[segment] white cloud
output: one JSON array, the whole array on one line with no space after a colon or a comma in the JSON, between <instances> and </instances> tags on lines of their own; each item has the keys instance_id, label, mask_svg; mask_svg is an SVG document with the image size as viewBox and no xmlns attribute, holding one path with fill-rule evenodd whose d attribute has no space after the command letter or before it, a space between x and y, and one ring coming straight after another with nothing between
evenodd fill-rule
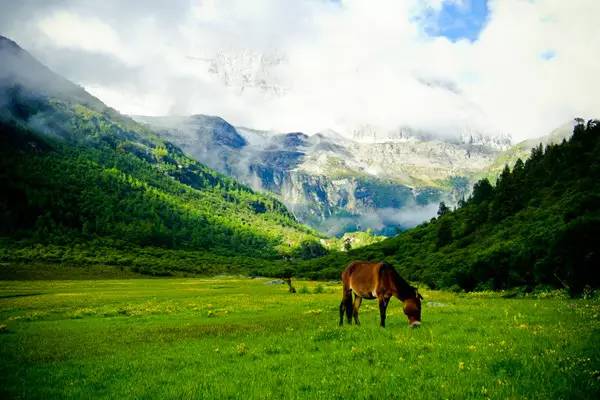
<instances>
[{"instance_id":1,"label":"white cloud","mask_svg":"<svg viewBox=\"0 0 600 400\"><path fill-rule=\"evenodd\" d=\"M68 11L58 11L50 15L39 20L38 25L40 32L48 38L54 46L61 48L67 48L93 52L104 53L116 56L123 60L126 59L126 51L122 45L122 41L116 31L107 24L96 18L90 17L84 17Z\"/></svg>"},{"instance_id":2,"label":"white cloud","mask_svg":"<svg viewBox=\"0 0 600 400\"><path fill-rule=\"evenodd\" d=\"M121 90L116 90L109 87L91 85L87 85L86 90L94 96L101 99L106 104L111 105L120 104L119 112L131 115L161 115L165 107L165 100L163 96L149 92L140 92L133 96Z\"/></svg>"},{"instance_id":3,"label":"white cloud","mask_svg":"<svg viewBox=\"0 0 600 400\"><path fill-rule=\"evenodd\" d=\"M58 72L69 71L61 54L64 49L81 51L81 57L98 52L112 57L133 70L111 83L100 64L78 81L110 105L125 112L156 114L204 113L222 116L235 124L265 129L314 132L329 127L344 133L362 123L391 128L402 125L448 133L467 126L493 133L510 133L517 139L542 135L574 116L600 116L600 57L600 29L595 19L600 13L600 2L589 0L570 2L558 0L537 1L503 0L490 1L490 19L476 42L427 37L417 17L424 8L439 9L445 0L322 1L234 0L183 1L164 9L159 2L144 3L143 8L123 3L103 7L89 2L60 3L31 19L32 27L13 27L10 33ZM252 54L281 55L282 62L276 65L258 62ZM226 67L213 63L216 58L231 63ZM547 60L539 55L550 52L556 55ZM242 91L240 82L250 82Z\"/></svg>"}]
</instances>

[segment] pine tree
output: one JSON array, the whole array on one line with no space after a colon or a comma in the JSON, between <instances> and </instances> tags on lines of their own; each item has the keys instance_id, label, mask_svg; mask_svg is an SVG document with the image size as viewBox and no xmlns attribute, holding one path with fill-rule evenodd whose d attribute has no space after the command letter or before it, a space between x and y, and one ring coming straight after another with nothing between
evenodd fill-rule
<instances>
[{"instance_id":1,"label":"pine tree","mask_svg":"<svg viewBox=\"0 0 600 400\"><path fill-rule=\"evenodd\" d=\"M443 202L440 202L439 204L439 208L437 212L438 217L445 215L451 211L449 207Z\"/></svg>"},{"instance_id":2,"label":"pine tree","mask_svg":"<svg viewBox=\"0 0 600 400\"><path fill-rule=\"evenodd\" d=\"M485 178L475 183L473 189L473 193L471 197L472 202L476 203L480 203L484 201L489 200L493 195L494 189L487 178Z\"/></svg>"}]
</instances>

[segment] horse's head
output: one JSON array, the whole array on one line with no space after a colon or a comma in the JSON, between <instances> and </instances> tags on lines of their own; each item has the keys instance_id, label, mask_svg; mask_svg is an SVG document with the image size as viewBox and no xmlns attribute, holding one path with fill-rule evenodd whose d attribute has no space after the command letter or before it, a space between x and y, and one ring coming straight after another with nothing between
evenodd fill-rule
<instances>
[{"instance_id":1,"label":"horse's head","mask_svg":"<svg viewBox=\"0 0 600 400\"><path fill-rule=\"evenodd\" d=\"M407 316L409 325L414 328L420 326L421 322L421 300L423 298L416 288L411 288L414 289L414 294L413 294L404 300L404 305L403 309L406 316Z\"/></svg>"}]
</instances>

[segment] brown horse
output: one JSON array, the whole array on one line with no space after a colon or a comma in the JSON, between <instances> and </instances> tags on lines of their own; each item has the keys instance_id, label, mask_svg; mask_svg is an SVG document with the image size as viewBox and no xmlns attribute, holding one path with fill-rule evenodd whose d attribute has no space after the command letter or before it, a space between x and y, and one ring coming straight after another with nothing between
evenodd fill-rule
<instances>
[{"instance_id":1,"label":"brown horse","mask_svg":"<svg viewBox=\"0 0 600 400\"><path fill-rule=\"evenodd\" d=\"M380 312L380 325L385 328L386 310L392 295L404 303L403 309L411 327L419 327L421 319L421 302L422 296L418 293L417 289L406 282L389 263L382 262L354 261L348 265L342 273L343 297L340 306L340 325L342 325L345 311L347 318L347 322L351 324L353 315L355 324L360 325L358 314L362 299L378 299ZM352 291L355 295L354 302L352 300Z\"/></svg>"}]
</instances>

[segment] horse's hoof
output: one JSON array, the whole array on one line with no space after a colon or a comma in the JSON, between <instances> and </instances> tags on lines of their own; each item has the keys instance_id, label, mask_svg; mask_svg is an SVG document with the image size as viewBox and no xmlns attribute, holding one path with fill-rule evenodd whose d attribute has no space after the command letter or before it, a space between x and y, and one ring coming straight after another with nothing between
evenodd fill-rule
<instances>
[{"instance_id":1,"label":"horse's hoof","mask_svg":"<svg viewBox=\"0 0 600 400\"><path fill-rule=\"evenodd\" d=\"M421 323L417 321L410 324L410 328L415 329L415 328L419 328L421 324Z\"/></svg>"}]
</instances>

